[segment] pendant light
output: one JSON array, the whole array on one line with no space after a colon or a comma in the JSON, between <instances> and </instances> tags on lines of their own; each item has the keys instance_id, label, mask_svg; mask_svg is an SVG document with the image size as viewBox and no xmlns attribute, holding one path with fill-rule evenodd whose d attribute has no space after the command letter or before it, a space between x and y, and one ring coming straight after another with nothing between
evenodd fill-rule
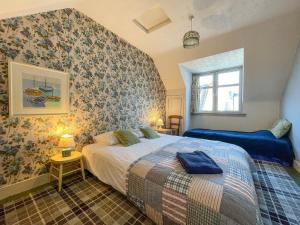
<instances>
[{"instance_id":1,"label":"pendant light","mask_svg":"<svg viewBox=\"0 0 300 225\"><path fill-rule=\"evenodd\" d=\"M189 18L191 21L191 30L186 33L185 34L183 38L183 47L187 49L195 48L195 47L199 46L199 42L200 36L198 32L197 31L193 31L192 26L192 21L194 18L194 17L192 14Z\"/></svg>"}]
</instances>

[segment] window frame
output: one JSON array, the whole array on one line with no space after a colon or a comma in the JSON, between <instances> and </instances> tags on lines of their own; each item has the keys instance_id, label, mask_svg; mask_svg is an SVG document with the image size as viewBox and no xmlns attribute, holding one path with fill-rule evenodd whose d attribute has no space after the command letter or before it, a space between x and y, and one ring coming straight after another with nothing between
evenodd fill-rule
<instances>
[{"instance_id":1,"label":"window frame","mask_svg":"<svg viewBox=\"0 0 300 225\"><path fill-rule=\"evenodd\" d=\"M232 115L244 115L243 111L244 95L244 70L243 72L244 67L242 66L236 66L238 67L233 67L229 68L216 70L212 71L208 71L204 73L201 73L193 74L193 76L203 77L205 76L212 75L213 83L212 87L211 87L213 91L213 107L212 111L202 111L192 113L194 114L206 114L211 115L211 114ZM218 89L221 87L228 87L237 86L237 84L218 85L218 74L228 72L236 71L238 70L239 72L239 85L238 83L240 96L239 101L239 111L219 111L218 108ZM201 89L199 86L198 90Z\"/></svg>"}]
</instances>

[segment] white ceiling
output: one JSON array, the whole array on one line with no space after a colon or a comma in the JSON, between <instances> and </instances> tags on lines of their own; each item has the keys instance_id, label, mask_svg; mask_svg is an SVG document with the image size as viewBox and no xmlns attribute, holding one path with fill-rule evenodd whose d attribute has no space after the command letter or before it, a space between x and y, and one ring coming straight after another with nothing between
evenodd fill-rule
<instances>
[{"instance_id":1,"label":"white ceiling","mask_svg":"<svg viewBox=\"0 0 300 225\"><path fill-rule=\"evenodd\" d=\"M190 29L190 23L187 16L191 13L195 15L194 24L194 29L199 32L202 40L215 36L253 24L284 14L300 9L300 0L53 0L49 1L43 0L0 0L0 18L4 18L34 13L50 10L68 7L73 7L87 15L142 50L154 57L162 53L181 47L183 34ZM147 34L138 27L132 20L139 16L145 11L158 5L163 8L172 21L171 23L151 33Z\"/></svg>"},{"instance_id":2,"label":"white ceiling","mask_svg":"<svg viewBox=\"0 0 300 225\"><path fill-rule=\"evenodd\" d=\"M24 0L0 0L0 19L8 18L11 17L22 16L36 13L49 11L59 9L71 7L73 7L78 0Z\"/></svg>"},{"instance_id":3,"label":"white ceiling","mask_svg":"<svg viewBox=\"0 0 300 225\"><path fill-rule=\"evenodd\" d=\"M195 15L194 24L194 29L199 32L202 40L252 24L260 22L279 15L287 13L300 8L300 0L83 0L78 2L75 8L86 14L142 50L154 57L164 52L182 47L182 38L185 32L190 29L190 22L187 17L191 13ZM147 34L135 25L132 20L148 9L158 5L160 5L171 19L171 23L151 33Z\"/></svg>"},{"instance_id":4,"label":"white ceiling","mask_svg":"<svg viewBox=\"0 0 300 225\"><path fill-rule=\"evenodd\" d=\"M241 66L244 64L244 49L238 49L234 50L218 54L202 58L197 59L180 64L182 66L183 66L189 71L194 74L197 73L202 73L219 70L227 68L231 68Z\"/></svg>"}]
</instances>

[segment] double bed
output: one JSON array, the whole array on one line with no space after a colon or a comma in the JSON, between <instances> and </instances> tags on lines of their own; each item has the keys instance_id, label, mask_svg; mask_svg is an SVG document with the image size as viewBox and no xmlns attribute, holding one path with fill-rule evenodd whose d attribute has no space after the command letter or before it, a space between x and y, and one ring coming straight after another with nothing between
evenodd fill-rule
<instances>
[{"instance_id":1,"label":"double bed","mask_svg":"<svg viewBox=\"0 0 300 225\"><path fill-rule=\"evenodd\" d=\"M252 176L255 171L253 162L248 153L238 146L221 142L193 138L163 135L155 139L140 138L140 143L126 147L118 144L107 146L97 143L85 146L82 151L87 169L100 180L127 196L130 201L153 221L157 224L164 224L168 225L185 224L195 225L204 224L233 224L250 225L261 224L261 220ZM196 175L186 173L176 157L176 152L192 152L198 150L205 152L222 168L224 174L200 174Z\"/></svg>"}]
</instances>

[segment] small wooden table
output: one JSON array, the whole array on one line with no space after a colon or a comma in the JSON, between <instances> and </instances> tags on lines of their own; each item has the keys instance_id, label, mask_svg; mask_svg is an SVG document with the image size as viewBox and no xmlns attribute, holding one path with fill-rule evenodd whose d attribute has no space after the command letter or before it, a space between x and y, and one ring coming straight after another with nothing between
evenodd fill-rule
<instances>
[{"instance_id":1,"label":"small wooden table","mask_svg":"<svg viewBox=\"0 0 300 225\"><path fill-rule=\"evenodd\" d=\"M159 133L171 135L175 134L174 133L174 129L162 128L156 128L158 129L154 129Z\"/></svg>"},{"instance_id":2,"label":"small wooden table","mask_svg":"<svg viewBox=\"0 0 300 225\"><path fill-rule=\"evenodd\" d=\"M51 177L53 177L58 180L58 191L61 191L62 185L62 177L81 170L83 179L85 180L85 174L84 170L82 157L82 153L81 153L77 151L71 151L71 156L67 157L62 157L62 155L61 154L57 154L51 157L50 176L50 180L51 182Z\"/></svg>"}]
</instances>

